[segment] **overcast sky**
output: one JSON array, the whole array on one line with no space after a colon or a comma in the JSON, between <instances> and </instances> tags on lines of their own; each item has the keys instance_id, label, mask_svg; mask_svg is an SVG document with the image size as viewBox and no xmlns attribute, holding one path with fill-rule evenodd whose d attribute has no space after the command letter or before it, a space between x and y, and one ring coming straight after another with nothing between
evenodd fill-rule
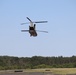
<instances>
[{"instance_id":1,"label":"overcast sky","mask_svg":"<svg viewBox=\"0 0 76 75\"><path fill-rule=\"evenodd\" d=\"M31 57L36 55L37 56L71 56L76 55L76 0L0 0L0 55L16 56L21 57ZM21 32L22 29L28 29L29 25L29 24L21 26L20 24L23 22L30 22L25 18L28 17L33 21L38 21L45 20L49 22L47 23L41 24L37 24L36 26L36 30L44 30L50 32L48 33L37 32L38 34L38 36L36 37L30 37L30 34L28 32L24 33Z\"/></svg>"}]
</instances>

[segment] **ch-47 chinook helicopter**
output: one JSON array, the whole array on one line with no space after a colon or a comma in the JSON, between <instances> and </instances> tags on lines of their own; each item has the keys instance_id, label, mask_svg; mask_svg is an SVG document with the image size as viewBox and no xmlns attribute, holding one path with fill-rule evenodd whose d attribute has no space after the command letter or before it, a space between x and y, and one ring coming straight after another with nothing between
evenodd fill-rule
<instances>
[{"instance_id":1,"label":"ch-47 chinook helicopter","mask_svg":"<svg viewBox=\"0 0 76 75\"><path fill-rule=\"evenodd\" d=\"M28 24L30 23L29 30L21 30L21 32L29 32L30 34L30 36L35 36L33 37L37 36L37 31L42 32L48 33L49 32L45 31L36 30L36 23L47 23L47 21L42 21L32 22L27 16L26 18L31 22L25 23L21 23L21 25Z\"/></svg>"}]
</instances>

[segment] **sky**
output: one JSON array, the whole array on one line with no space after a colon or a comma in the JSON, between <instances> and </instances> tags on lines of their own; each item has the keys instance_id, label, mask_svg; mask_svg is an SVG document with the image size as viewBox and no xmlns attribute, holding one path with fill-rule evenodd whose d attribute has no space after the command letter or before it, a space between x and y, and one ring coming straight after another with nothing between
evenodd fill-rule
<instances>
[{"instance_id":1,"label":"sky","mask_svg":"<svg viewBox=\"0 0 76 75\"><path fill-rule=\"evenodd\" d=\"M69 56L67 57L71 56L76 55L76 0L0 0L0 56L11 56L24 57L41 56L60 56L65 56L63 57ZM47 23L40 24L36 24L36 30L39 30L48 31L48 33L37 32L38 34L38 36L36 37L30 37L30 34L28 32L24 33L21 32L22 29L26 29L26 31L29 27L29 24L25 25L21 25L21 23L26 22L30 22L25 18L28 17L33 21L40 21L45 20L49 22Z\"/></svg>"}]
</instances>

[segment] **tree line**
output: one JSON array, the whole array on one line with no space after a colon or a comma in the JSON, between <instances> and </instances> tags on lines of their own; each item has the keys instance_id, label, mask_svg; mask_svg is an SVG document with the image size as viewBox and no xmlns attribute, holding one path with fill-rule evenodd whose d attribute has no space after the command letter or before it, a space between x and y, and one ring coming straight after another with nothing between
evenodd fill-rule
<instances>
[{"instance_id":1,"label":"tree line","mask_svg":"<svg viewBox=\"0 0 76 75\"><path fill-rule=\"evenodd\" d=\"M20 57L6 56L0 56L0 70L14 69L30 69L43 68L76 68L76 56L68 57L58 56L60 57L44 57L40 56L26 57Z\"/></svg>"}]
</instances>

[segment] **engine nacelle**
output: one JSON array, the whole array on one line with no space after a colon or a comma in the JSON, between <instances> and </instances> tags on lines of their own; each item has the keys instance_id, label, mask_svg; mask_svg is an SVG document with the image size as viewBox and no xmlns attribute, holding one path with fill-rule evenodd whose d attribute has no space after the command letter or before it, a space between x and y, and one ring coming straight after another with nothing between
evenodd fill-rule
<instances>
[{"instance_id":1,"label":"engine nacelle","mask_svg":"<svg viewBox=\"0 0 76 75\"><path fill-rule=\"evenodd\" d=\"M34 30L36 28L36 24L34 24Z\"/></svg>"},{"instance_id":2,"label":"engine nacelle","mask_svg":"<svg viewBox=\"0 0 76 75\"><path fill-rule=\"evenodd\" d=\"M30 31L30 27L29 25L29 29Z\"/></svg>"}]
</instances>

